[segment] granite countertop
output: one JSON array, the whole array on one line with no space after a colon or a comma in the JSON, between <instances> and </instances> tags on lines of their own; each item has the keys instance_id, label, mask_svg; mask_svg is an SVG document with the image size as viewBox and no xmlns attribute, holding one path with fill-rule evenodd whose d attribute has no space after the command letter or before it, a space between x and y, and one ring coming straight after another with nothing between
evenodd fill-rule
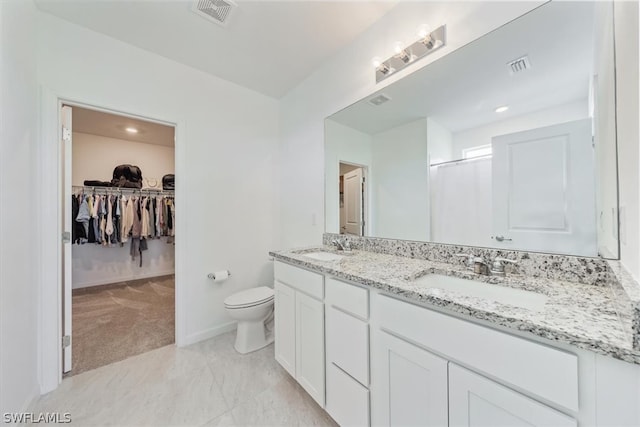
<instances>
[{"instance_id":1,"label":"granite countertop","mask_svg":"<svg viewBox=\"0 0 640 427\"><path fill-rule=\"evenodd\" d=\"M465 315L497 325L527 333L553 341L560 342L636 364L640 364L640 349L637 342L634 348L634 325L637 321L637 303L629 293L628 287L616 282L601 286L514 275L503 277L478 275L457 265L365 251L337 252L334 247L324 246L269 252L275 259L308 269L365 285L418 302L423 305L437 307L453 313ZM543 309L539 311L503 304L488 299L466 295L461 292L426 287L415 284L413 280L430 273L448 275L540 293L548 297ZM333 261L318 261L303 254L318 251L338 253L346 257Z\"/></svg>"}]
</instances>

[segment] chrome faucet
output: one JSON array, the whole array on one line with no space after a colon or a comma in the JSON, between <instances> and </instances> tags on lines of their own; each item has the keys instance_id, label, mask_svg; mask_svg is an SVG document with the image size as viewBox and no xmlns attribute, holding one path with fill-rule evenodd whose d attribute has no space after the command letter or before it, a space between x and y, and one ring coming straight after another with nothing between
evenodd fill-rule
<instances>
[{"instance_id":1,"label":"chrome faucet","mask_svg":"<svg viewBox=\"0 0 640 427\"><path fill-rule=\"evenodd\" d=\"M468 254L460 253L455 256L467 258L465 262L465 265L467 269L472 271L477 274L484 275L489 275L489 270L487 265L481 257L472 254Z\"/></svg>"},{"instance_id":2,"label":"chrome faucet","mask_svg":"<svg viewBox=\"0 0 640 427\"><path fill-rule=\"evenodd\" d=\"M517 261L497 256L495 257L490 269L490 273L493 275L505 277L505 267L503 263L517 264Z\"/></svg>"},{"instance_id":3,"label":"chrome faucet","mask_svg":"<svg viewBox=\"0 0 640 427\"><path fill-rule=\"evenodd\" d=\"M337 246L338 250L347 251L351 251L351 247L349 241L346 239L341 240L339 239L335 239L331 242Z\"/></svg>"},{"instance_id":4,"label":"chrome faucet","mask_svg":"<svg viewBox=\"0 0 640 427\"><path fill-rule=\"evenodd\" d=\"M458 257L462 257L466 258L465 265L467 269L472 270L474 269L474 259L476 257L472 254L459 253L454 255Z\"/></svg>"}]
</instances>

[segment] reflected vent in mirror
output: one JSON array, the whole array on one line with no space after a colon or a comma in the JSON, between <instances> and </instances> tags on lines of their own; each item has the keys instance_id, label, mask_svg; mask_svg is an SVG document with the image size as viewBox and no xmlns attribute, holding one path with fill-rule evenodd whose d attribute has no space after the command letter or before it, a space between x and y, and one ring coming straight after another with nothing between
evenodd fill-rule
<instances>
[{"instance_id":1,"label":"reflected vent in mirror","mask_svg":"<svg viewBox=\"0 0 640 427\"><path fill-rule=\"evenodd\" d=\"M512 61L507 64L509 67L511 74L514 74L522 72L532 67L531 66L529 59L527 55L523 56L523 57L516 59Z\"/></svg>"},{"instance_id":2,"label":"reflected vent in mirror","mask_svg":"<svg viewBox=\"0 0 640 427\"><path fill-rule=\"evenodd\" d=\"M208 20L223 26L227 25L232 10L238 6L232 0L197 0L193 5L192 9L195 13Z\"/></svg>"},{"instance_id":3,"label":"reflected vent in mirror","mask_svg":"<svg viewBox=\"0 0 640 427\"><path fill-rule=\"evenodd\" d=\"M377 106L381 105L392 99L388 96L384 94L380 94L368 100L368 103L372 105Z\"/></svg>"}]
</instances>

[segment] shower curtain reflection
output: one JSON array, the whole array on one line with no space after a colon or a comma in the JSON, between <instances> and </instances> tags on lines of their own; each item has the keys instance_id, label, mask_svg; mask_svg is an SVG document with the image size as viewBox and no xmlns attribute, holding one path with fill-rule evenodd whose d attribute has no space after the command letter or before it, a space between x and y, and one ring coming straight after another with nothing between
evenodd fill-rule
<instances>
[{"instance_id":1,"label":"shower curtain reflection","mask_svg":"<svg viewBox=\"0 0 640 427\"><path fill-rule=\"evenodd\" d=\"M478 246L491 246L492 213L492 157L486 157L430 166L431 196L431 237L434 242Z\"/></svg>"}]
</instances>

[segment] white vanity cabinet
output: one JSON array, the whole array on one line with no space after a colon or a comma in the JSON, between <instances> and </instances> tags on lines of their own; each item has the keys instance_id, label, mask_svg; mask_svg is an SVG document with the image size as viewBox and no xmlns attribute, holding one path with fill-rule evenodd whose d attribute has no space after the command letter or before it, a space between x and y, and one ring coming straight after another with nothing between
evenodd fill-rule
<instances>
[{"instance_id":1,"label":"white vanity cabinet","mask_svg":"<svg viewBox=\"0 0 640 427\"><path fill-rule=\"evenodd\" d=\"M449 363L449 427L491 426L529 427L536 426L572 427L578 426L576 420L551 408L486 378L452 363Z\"/></svg>"},{"instance_id":2,"label":"white vanity cabinet","mask_svg":"<svg viewBox=\"0 0 640 427\"><path fill-rule=\"evenodd\" d=\"M372 402L374 425L403 426L431 426L436 427L448 425L447 378L447 360L437 356L423 349L382 331L377 331L375 339L376 344L375 353L374 378L375 386Z\"/></svg>"},{"instance_id":3,"label":"white vanity cabinet","mask_svg":"<svg viewBox=\"0 0 640 427\"><path fill-rule=\"evenodd\" d=\"M280 262L274 262L275 318L275 358L298 382L316 401L321 407L325 407L325 360L324 305L323 301L324 293L324 276Z\"/></svg>"},{"instance_id":4,"label":"white vanity cabinet","mask_svg":"<svg viewBox=\"0 0 640 427\"><path fill-rule=\"evenodd\" d=\"M578 363L576 355L475 324L397 299L376 294L376 316L379 329L375 333L375 350L372 355L374 376L372 393L373 423L377 425L471 426L478 425L576 426L576 420L549 405L557 407L568 413L578 413Z\"/></svg>"},{"instance_id":5,"label":"white vanity cabinet","mask_svg":"<svg viewBox=\"0 0 640 427\"><path fill-rule=\"evenodd\" d=\"M553 346L469 317L447 313L364 285L359 285L277 261L274 266L275 280L275 358L339 425L346 426L515 426L640 425L640 370L638 366L562 343Z\"/></svg>"},{"instance_id":6,"label":"white vanity cabinet","mask_svg":"<svg viewBox=\"0 0 640 427\"><path fill-rule=\"evenodd\" d=\"M369 383L370 379L369 359L369 294L368 289L327 277L325 281L326 296L325 301L327 361L326 374L326 410L336 422L343 426L369 426L370 402Z\"/></svg>"}]
</instances>

